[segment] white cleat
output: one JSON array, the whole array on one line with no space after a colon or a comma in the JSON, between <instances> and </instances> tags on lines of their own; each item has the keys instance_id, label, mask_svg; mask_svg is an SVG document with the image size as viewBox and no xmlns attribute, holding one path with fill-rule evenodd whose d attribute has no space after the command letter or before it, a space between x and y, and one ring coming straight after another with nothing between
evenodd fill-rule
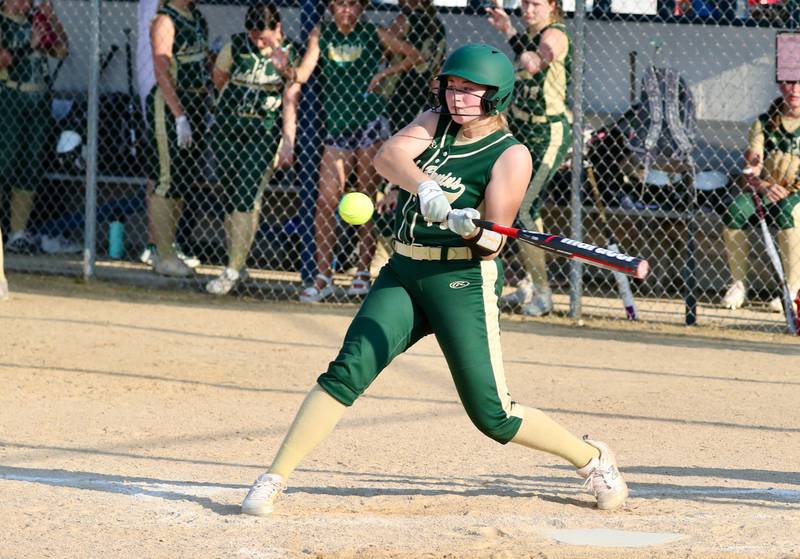
<instances>
[{"instance_id":1,"label":"white cleat","mask_svg":"<svg viewBox=\"0 0 800 559\"><path fill-rule=\"evenodd\" d=\"M747 290L742 281L736 281L730 285L722 300L722 306L731 310L735 310L742 307L746 303L747 297Z\"/></svg>"},{"instance_id":2,"label":"white cleat","mask_svg":"<svg viewBox=\"0 0 800 559\"><path fill-rule=\"evenodd\" d=\"M510 307L514 308L523 306L531 302L533 298L534 294L533 284L529 274L525 276L526 277L518 282L516 291L500 298L500 303L502 307Z\"/></svg>"},{"instance_id":3,"label":"white cleat","mask_svg":"<svg viewBox=\"0 0 800 559\"><path fill-rule=\"evenodd\" d=\"M165 259L156 256L154 269L156 273L165 276L181 278L186 278L191 276L194 274L194 270L188 266L181 260L177 257L173 257Z\"/></svg>"},{"instance_id":4,"label":"white cleat","mask_svg":"<svg viewBox=\"0 0 800 559\"><path fill-rule=\"evenodd\" d=\"M310 303L319 302L327 298L332 295L334 291L333 278L322 274L317 274L316 279L319 280L324 281L324 286L320 288L317 288L316 284L306 287L299 296L299 302Z\"/></svg>"},{"instance_id":5,"label":"white cleat","mask_svg":"<svg viewBox=\"0 0 800 559\"><path fill-rule=\"evenodd\" d=\"M585 479L584 486L596 497L598 508L602 510L612 510L623 506L628 496L628 488L618 469L614 455L607 445L599 441L590 440L584 435L584 441L599 450L600 454L598 458L594 458L585 466L577 470L578 474Z\"/></svg>"},{"instance_id":6,"label":"white cleat","mask_svg":"<svg viewBox=\"0 0 800 559\"><path fill-rule=\"evenodd\" d=\"M0 279L0 301L7 300L9 297L9 291L8 284L6 279Z\"/></svg>"},{"instance_id":7,"label":"white cleat","mask_svg":"<svg viewBox=\"0 0 800 559\"><path fill-rule=\"evenodd\" d=\"M784 311L782 297L774 297L768 304L768 309L772 312L779 313L783 313Z\"/></svg>"},{"instance_id":8,"label":"white cleat","mask_svg":"<svg viewBox=\"0 0 800 559\"><path fill-rule=\"evenodd\" d=\"M208 282L206 286L206 291L211 294L220 296L228 294L244 277L244 273L228 267L226 267L220 276Z\"/></svg>"},{"instance_id":9,"label":"white cleat","mask_svg":"<svg viewBox=\"0 0 800 559\"><path fill-rule=\"evenodd\" d=\"M250 489L241 506L242 513L257 516L266 516L272 513L274 503L276 500L285 489L285 481L282 476L274 474L265 473L259 476Z\"/></svg>"},{"instance_id":10,"label":"white cleat","mask_svg":"<svg viewBox=\"0 0 800 559\"><path fill-rule=\"evenodd\" d=\"M522 306L521 311L524 316L538 317L547 315L553 310L552 293L549 289L545 292L539 292L535 294L530 302Z\"/></svg>"}]
</instances>

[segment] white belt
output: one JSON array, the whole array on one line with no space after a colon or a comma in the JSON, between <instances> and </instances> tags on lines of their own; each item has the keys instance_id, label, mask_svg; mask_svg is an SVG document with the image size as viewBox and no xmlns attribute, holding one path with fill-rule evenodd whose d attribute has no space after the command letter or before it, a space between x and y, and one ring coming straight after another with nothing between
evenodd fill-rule
<instances>
[{"instance_id":1,"label":"white belt","mask_svg":"<svg viewBox=\"0 0 800 559\"><path fill-rule=\"evenodd\" d=\"M410 245L395 241L394 245L396 253L414 260L427 260L431 261L450 260L470 260L474 258L469 247L447 247ZM446 251L446 255L443 259L442 250Z\"/></svg>"}]
</instances>

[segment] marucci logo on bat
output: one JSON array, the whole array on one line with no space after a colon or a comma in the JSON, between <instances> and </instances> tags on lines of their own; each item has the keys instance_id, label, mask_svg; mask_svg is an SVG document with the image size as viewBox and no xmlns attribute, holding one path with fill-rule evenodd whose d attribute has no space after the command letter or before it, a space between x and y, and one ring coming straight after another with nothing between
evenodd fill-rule
<instances>
[{"instance_id":1,"label":"marucci logo on bat","mask_svg":"<svg viewBox=\"0 0 800 559\"><path fill-rule=\"evenodd\" d=\"M594 252L598 254L617 259L626 262L630 262L636 259L633 257L611 250L593 245L570 239L564 238L561 242L567 245Z\"/></svg>"}]
</instances>

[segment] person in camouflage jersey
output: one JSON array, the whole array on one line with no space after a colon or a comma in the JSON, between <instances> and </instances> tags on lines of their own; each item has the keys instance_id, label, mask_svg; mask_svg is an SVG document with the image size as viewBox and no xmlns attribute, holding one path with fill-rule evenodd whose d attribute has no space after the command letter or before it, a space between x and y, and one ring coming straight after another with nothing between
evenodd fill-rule
<instances>
[{"instance_id":1,"label":"person in camouflage jersey","mask_svg":"<svg viewBox=\"0 0 800 559\"><path fill-rule=\"evenodd\" d=\"M745 159L749 172L743 176L744 191L734 198L723 218L724 223L723 236L732 281L722 301L724 308L737 309L747 302L748 251L749 245L745 228L757 221L755 205L752 198L752 192L758 193L762 200L766 211L779 228L777 238L785 274L792 298L796 297L800 288L800 82L784 82L779 85L781 97L775 100L768 111L757 118L750 128ZM780 296L769 301L769 309L775 312L783 312Z\"/></svg>"},{"instance_id":2,"label":"person in camouflage jersey","mask_svg":"<svg viewBox=\"0 0 800 559\"><path fill-rule=\"evenodd\" d=\"M379 93L379 86L388 77L406 71L423 62L420 53L408 43L393 37L387 30L362 18L367 0L331 0L329 7L333 18L320 23L311 32L305 57L298 70L298 82L305 82L319 63L321 67L325 132L314 224L315 232L317 274L313 284L306 287L299 296L302 302L318 302L332 294L333 255L336 243L336 207L351 173L355 174L357 190L374 199L381 179L375 175L371 162L381 143L390 136L389 124L385 114L385 99ZM374 224L370 221L358 228L359 256L356 275L348 291L348 295L363 296L368 292L370 284L369 266L375 251L376 239ZM382 60L384 51L400 56L393 64L384 67Z\"/></svg>"},{"instance_id":3,"label":"person in camouflage jersey","mask_svg":"<svg viewBox=\"0 0 800 559\"><path fill-rule=\"evenodd\" d=\"M220 276L206 285L208 293L224 296L245 276L245 266L258 224L263 192L272 174L273 164L280 167L292 165L295 141L297 104L301 86L294 81L297 53L294 46L283 36L280 15L273 3L257 2L248 8L245 18L245 32L233 35L217 56L212 75L216 88L221 90L216 105L214 143L219 178L225 190L225 227L229 261Z\"/></svg>"},{"instance_id":4,"label":"person in camouflage jersey","mask_svg":"<svg viewBox=\"0 0 800 559\"><path fill-rule=\"evenodd\" d=\"M43 249L49 252L70 252L75 250L62 250L60 246L49 247L34 237L28 230L28 224L34 205L35 196L42 182L47 147L46 143L50 122L49 96L47 91L49 75L47 57L65 59L69 53L68 39L51 3L45 1L34 11L30 0L4 0L0 8L0 131L0 177L11 186L10 217L10 233L6 249L10 252L23 253L36 253Z\"/></svg>"},{"instance_id":5,"label":"person in camouflage jersey","mask_svg":"<svg viewBox=\"0 0 800 559\"><path fill-rule=\"evenodd\" d=\"M534 174L520 210L519 220L524 228L542 232L543 225L540 213L548 185L563 161L571 141L567 93L571 73L572 57L571 45L564 26L558 0L521 0L522 19L526 26L525 32L518 34L503 8L488 8L490 24L503 33L514 51L517 80L514 97L510 109L510 127L513 133L528 146L534 159ZM520 243L520 257L526 274L515 293L503 298L503 303L529 316L542 316L552 310L552 296L548 281L545 252Z\"/></svg>"}]
</instances>

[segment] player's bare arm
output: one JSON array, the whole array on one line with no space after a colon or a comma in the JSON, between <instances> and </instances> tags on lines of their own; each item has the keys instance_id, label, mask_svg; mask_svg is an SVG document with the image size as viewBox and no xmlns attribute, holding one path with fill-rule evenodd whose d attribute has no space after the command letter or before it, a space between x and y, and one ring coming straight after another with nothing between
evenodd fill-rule
<instances>
[{"instance_id":1,"label":"player's bare arm","mask_svg":"<svg viewBox=\"0 0 800 559\"><path fill-rule=\"evenodd\" d=\"M389 76L407 71L424 61L421 53L409 43L396 38L392 35L384 28L378 27L377 30L382 45L387 52L400 54L404 57L396 63L375 74L368 87L368 91L373 91L379 84L384 79Z\"/></svg>"},{"instance_id":2,"label":"player's bare arm","mask_svg":"<svg viewBox=\"0 0 800 559\"><path fill-rule=\"evenodd\" d=\"M532 160L529 150L523 144L517 144L507 149L499 158L493 167L490 181L486 188L484 219L503 225L511 226L518 212L532 175Z\"/></svg>"},{"instance_id":3,"label":"player's bare arm","mask_svg":"<svg viewBox=\"0 0 800 559\"><path fill-rule=\"evenodd\" d=\"M522 67L533 75L545 69L555 60L557 60L564 56L568 48L568 39L566 35L563 31L556 29L547 29L542 33L542 37L538 51L526 51L521 54L519 60Z\"/></svg>"},{"instance_id":4,"label":"player's bare arm","mask_svg":"<svg viewBox=\"0 0 800 559\"><path fill-rule=\"evenodd\" d=\"M411 193L415 194L420 183L431 178L418 168L414 161L429 145L434 136L436 126L439 116L433 112L428 111L418 116L415 120L386 141L381 147L373 162L375 168L378 173L391 183L397 185Z\"/></svg>"},{"instance_id":5,"label":"player's bare arm","mask_svg":"<svg viewBox=\"0 0 800 559\"><path fill-rule=\"evenodd\" d=\"M172 114L176 118L184 114L184 110L177 96L173 79L170 73L170 65L172 61L172 51L175 35L174 25L169 17L165 15L159 15L154 19L151 29L151 38L154 72L157 83Z\"/></svg>"},{"instance_id":6,"label":"player's bare arm","mask_svg":"<svg viewBox=\"0 0 800 559\"><path fill-rule=\"evenodd\" d=\"M320 49L319 45L320 37L320 28L317 24L309 35L307 48L302 60L297 69L295 76L295 81L301 84L306 83L314 71L318 63L320 55Z\"/></svg>"}]
</instances>

